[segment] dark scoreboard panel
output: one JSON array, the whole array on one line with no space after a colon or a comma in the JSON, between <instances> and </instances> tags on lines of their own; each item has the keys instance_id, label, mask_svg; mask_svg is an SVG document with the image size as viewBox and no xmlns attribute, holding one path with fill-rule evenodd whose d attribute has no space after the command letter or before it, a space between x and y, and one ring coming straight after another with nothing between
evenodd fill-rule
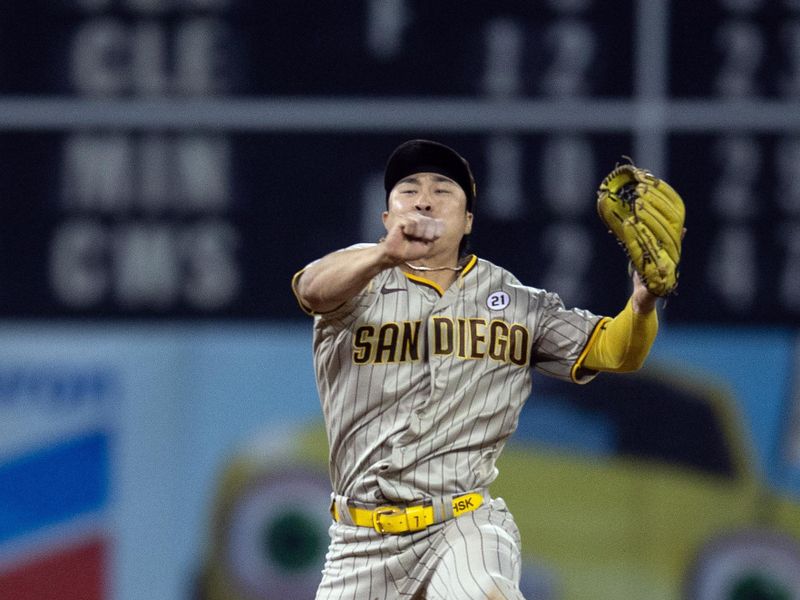
<instances>
[{"instance_id":1,"label":"dark scoreboard panel","mask_svg":"<svg viewBox=\"0 0 800 600\"><path fill-rule=\"evenodd\" d=\"M482 95L503 88L502 80L515 79L514 91L522 95L581 93L607 96L628 95L631 89L633 1L618 2L612 19L597 0L496 0L489 2L454 0L346 0L342 2L279 0L264 2L257 0L30 0L20 3L0 22L0 92L15 94L83 93L101 95L186 94L414 96L445 95ZM203 87L202 77L215 80Z\"/></svg>"},{"instance_id":2,"label":"dark scoreboard panel","mask_svg":"<svg viewBox=\"0 0 800 600\"><path fill-rule=\"evenodd\" d=\"M402 133L351 136L331 134L200 135L189 141L180 133L136 132L77 133L20 133L0 136L0 153L7 168L18 176L0 178L0 194L15 201L2 203L2 281L11 282L0 289L5 314L32 316L58 315L227 316L268 317L299 314L288 284L293 273L307 262L338 247L379 239L384 198L380 177L387 152L407 136ZM587 304L605 302L610 311L625 298L625 258L598 221L593 208L592 187L607 166L606 156L621 156L630 146L630 135L545 136L438 135L470 157L479 185L472 249L480 255L512 269L521 279L559 290L570 300ZM183 147L195 145L214 160L181 169L176 181L163 173L163 161L181 164ZM514 161L512 170L492 169L492 152ZM541 165L561 163L561 174L552 178L540 170ZM80 163L82 153L88 153L89 166L68 166ZM30 163L40 161L50 166L46 172ZM193 177L201 178L199 188L187 182ZM219 196L205 194L210 187L219 191Z\"/></svg>"},{"instance_id":3,"label":"dark scoreboard panel","mask_svg":"<svg viewBox=\"0 0 800 600\"><path fill-rule=\"evenodd\" d=\"M800 137L732 131L725 135L683 134L670 136L671 172L676 181L692 182L691 197L704 206L696 211L691 205L685 249L687 259L681 278L686 295L700 291L701 295L692 299L684 318L694 320L779 323L800 324L800 161Z\"/></svg>"},{"instance_id":4,"label":"dark scoreboard panel","mask_svg":"<svg viewBox=\"0 0 800 600\"><path fill-rule=\"evenodd\" d=\"M800 108L800 2L744 0L632 0L614 3L614 13L600 0L477 1L365 0L341 3L238 0L38 0L18 3L0 22L0 110L21 110L40 99L71 99L78 119L64 118L53 105L43 105L40 125L0 127L0 315L7 317L264 318L301 317L288 286L295 269L334 248L378 238L384 197L379 178L388 152L406 138L426 135L452 144L471 160L479 183L473 251L512 270L523 282L560 292L566 301L604 313L616 311L627 298L625 258L594 215L594 187L622 155L644 156L684 194L688 207L686 254L678 296L670 300L666 315L672 321L797 324L800 310L800 130L777 122L754 128L737 116L737 105ZM129 102L206 101L203 128L154 119L86 126L100 102ZM301 126L274 122L269 106L286 111L310 97L320 102L320 115ZM427 127L373 115L394 98L410 103ZM356 127L324 109L346 102L362 110L370 126ZM245 99L256 113L252 119L228 122L228 109ZM564 119L549 120L543 111L563 108ZM438 128L435 115L461 115ZM503 125L504 110L517 112ZM715 121L705 124L709 104Z\"/></svg>"},{"instance_id":5,"label":"dark scoreboard panel","mask_svg":"<svg viewBox=\"0 0 800 600\"><path fill-rule=\"evenodd\" d=\"M673 97L708 97L729 99L772 98L797 98L800 93L800 4L795 0L720 0L704 2L689 0L673 0L670 4L671 19L670 34L670 92Z\"/></svg>"}]
</instances>

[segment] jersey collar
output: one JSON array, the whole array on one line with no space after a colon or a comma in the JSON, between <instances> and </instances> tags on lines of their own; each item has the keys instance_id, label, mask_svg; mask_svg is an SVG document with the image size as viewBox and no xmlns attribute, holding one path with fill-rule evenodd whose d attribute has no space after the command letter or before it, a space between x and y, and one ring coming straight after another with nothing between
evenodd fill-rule
<instances>
[{"instance_id":1,"label":"jersey collar","mask_svg":"<svg viewBox=\"0 0 800 600\"><path fill-rule=\"evenodd\" d=\"M445 291L439 284L423 276L403 271L403 275L410 280L427 286L435 290L440 296L444 295ZM472 254L467 256L465 266L459 274L457 279L459 285L463 285L463 278L474 269L478 259L476 255Z\"/></svg>"}]
</instances>

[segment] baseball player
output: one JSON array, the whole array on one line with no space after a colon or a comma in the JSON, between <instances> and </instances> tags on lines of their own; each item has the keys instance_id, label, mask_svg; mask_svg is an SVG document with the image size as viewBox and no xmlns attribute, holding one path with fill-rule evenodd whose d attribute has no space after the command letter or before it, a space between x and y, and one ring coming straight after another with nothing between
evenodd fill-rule
<instances>
[{"instance_id":1,"label":"baseball player","mask_svg":"<svg viewBox=\"0 0 800 600\"><path fill-rule=\"evenodd\" d=\"M657 332L656 295L646 287L657 278L633 277L633 292L625 308L612 319L579 309L566 309L556 294L523 285L507 270L463 251L472 227L476 188L468 162L448 146L426 140L413 140L400 145L391 155L385 169L386 210L383 214L386 235L378 243L360 244L334 252L308 265L294 276L292 286L301 307L314 317L314 364L330 448L330 474L333 486L331 540L316 600L433 599L437 600L520 599L520 537L513 518L502 499L490 497L487 489L498 473L494 464L515 427L522 405L531 392L533 372L584 384L601 371L632 371L642 366ZM630 213L637 184L619 175L605 181L605 196Z\"/></svg>"}]
</instances>

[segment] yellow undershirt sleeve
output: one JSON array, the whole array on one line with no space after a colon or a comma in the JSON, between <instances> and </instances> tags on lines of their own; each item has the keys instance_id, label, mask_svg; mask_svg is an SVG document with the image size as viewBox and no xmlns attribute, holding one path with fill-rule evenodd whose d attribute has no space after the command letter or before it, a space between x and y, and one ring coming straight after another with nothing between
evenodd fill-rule
<instances>
[{"instance_id":1,"label":"yellow undershirt sleeve","mask_svg":"<svg viewBox=\"0 0 800 600\"><path fill-rule=\"evenodd\" d=\"M654 310L647 314L634 313L630 299L625 307L616 317L601 324L600 329L590 342L582 362L577 367L596 371L627 372L638 370L643 365L657 334L658 326L657 312Z\"/></svg>"}]
</instances>

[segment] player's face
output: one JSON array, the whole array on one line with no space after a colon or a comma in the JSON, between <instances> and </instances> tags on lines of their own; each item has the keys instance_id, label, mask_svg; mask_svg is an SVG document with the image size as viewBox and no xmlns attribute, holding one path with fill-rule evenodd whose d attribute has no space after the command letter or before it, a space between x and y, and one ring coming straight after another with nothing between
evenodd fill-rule
<instances>
[{"instance_id":1,"label":"player's face","mask_svg":"<svg viewBox=\"0 0 800 600\"><path fill-rule=\"evenodd\" d=\"M417 212L429 217L441 220L444 224L444 232L434 245L442 252L457 250L463 236L471 232L473 213L466 211L466 196L464 190L450 178L434 173L418 173L400 180L391 191L388 203L388 209L383 215L384 224L389 229L395 216L410 212Z\"/></svg>"}]
</instances>

